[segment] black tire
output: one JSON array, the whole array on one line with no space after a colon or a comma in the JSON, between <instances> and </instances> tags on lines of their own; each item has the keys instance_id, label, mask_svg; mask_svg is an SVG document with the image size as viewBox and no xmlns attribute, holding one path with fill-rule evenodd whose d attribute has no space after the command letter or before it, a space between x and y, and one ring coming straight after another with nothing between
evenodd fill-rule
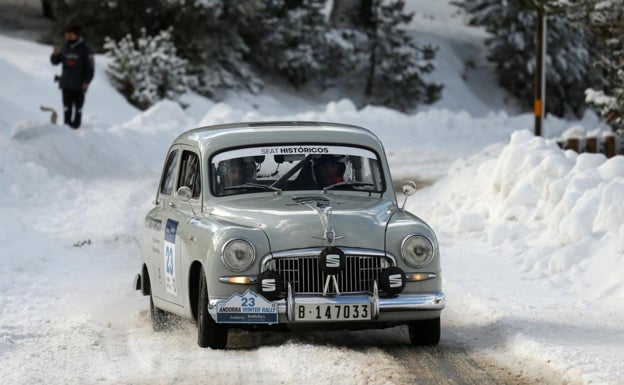
<instances>
[{"instance_id":1,"label":"black tire","mask_svg":"<svg viewBox=\"0 0 624 385\"><path fill-rule=\"evenodd\" d=\"M208 294L205 274L202 267L200 275L198 308L197 313L198 317L197 321L198 331L198 345L203 348L209 347L212 349L225 349L227 343L228 331L226 326L217 324L208 312Z\"/></svg>"},{"instance_id":2,"label":"black tire","mask_svg":"<svg viewBox=\"0 0 624 385\"><path fill-rule=\"evenodd\" d=\"M153 301L151 285L150 279L147 271L144 271L143 281L144 289L142 290L149 292L150 298L150 317L152 321L153 329L154 331L158 332L166 330L168 326L168 318L166 312L156 307L155 306Z\"/></svg>"},{"instance_id":3,"label":"black tire","mask_svg":"<svg viewBox=\"0 0 624 385\"><path fill-rule=\"evenodd\" d=\"M440 317L428 320L412 321L408 326L410 340L413 346L430 346L437 345L440 340Z\"/></svg>"},{"instance_id":4,"label":"black tire","mask_svg":"<svg viewBox=\"0 0 624 385\"><path fill-rule=\"evenodd\" d=\"M149 292L150 298L150 317L152 321L153 329L154 331L159 332L167 330L169 325L168 314L164 311L158 308L154 304L152 294L151 284L149 276L145 269L143 278L144 282L144 291Z\"/></svg>"}]
</instances>

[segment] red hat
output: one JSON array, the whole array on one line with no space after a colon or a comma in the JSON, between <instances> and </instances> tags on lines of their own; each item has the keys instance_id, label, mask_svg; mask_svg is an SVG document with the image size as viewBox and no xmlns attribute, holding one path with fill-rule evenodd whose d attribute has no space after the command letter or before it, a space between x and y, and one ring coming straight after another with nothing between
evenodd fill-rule
<instances>
[{"instance_id":1,"label":"red hat","mask_svg":"<svg viewBox=\"0 0 624 385\"><path fill-rule=\"evenodd\" d=\"M67 33L71 32L72 33L76 33L74 34L79 35L81 31L81 26L77 24L70 24L65 28L65 32Z\"/></svg>"}]
</instances>

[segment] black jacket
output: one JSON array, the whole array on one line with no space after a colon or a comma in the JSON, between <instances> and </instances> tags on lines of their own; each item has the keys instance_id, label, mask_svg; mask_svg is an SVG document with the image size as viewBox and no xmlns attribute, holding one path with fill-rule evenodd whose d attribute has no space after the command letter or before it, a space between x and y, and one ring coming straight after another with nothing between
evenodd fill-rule
<instances>
[{"instance_id":1,"label":"black jacket","mask_svg":"<svg viewBox=\"0 0 624 385\"><path fill-rule=\"evenodd\" d=\"M94 75L94 59L91 50L81 36L77 41L65 43L58 55L52 54L50 59L52 64L56 65L62 62L62 72L59 83L60 89L77 90L82 90L82 83L90 83Z\"/></svg>"}]
</instances>

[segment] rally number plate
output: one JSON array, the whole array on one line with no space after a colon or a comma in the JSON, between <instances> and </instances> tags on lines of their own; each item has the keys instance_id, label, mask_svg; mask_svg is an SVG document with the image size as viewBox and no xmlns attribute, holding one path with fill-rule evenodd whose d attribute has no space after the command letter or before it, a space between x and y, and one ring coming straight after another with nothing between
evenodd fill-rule
<instances>
[{"instance_id":1,"label":"rally number plate","mask_svg":"<svg viewBox=\"0 0 624 385\"><path fill-rule=\"evenodd\" d=\"M370 304L297 304L295 308L295 321L342 321L365 320L371 320L371 308Z\"/></svg>"}]
</instances>

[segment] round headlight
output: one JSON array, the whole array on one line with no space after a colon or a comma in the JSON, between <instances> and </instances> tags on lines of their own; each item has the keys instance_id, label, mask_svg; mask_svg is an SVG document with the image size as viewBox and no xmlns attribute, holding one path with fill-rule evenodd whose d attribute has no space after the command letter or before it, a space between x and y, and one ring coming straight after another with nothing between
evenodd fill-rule
<instances>
[{"instance_id":1,"label":"round headlight","mask_svg":"<svg viewBox=\"0 0 624 385\"><path fill-rule=\"evenodd\" d=\"M255 259L255 251L252 245L247 241L239 239L235 239L228 242L224 247L222 257L223 262L230 270L237 271L241 271L245 270L251 266Z\"/></svg>"},{"instance_id":2,"label":"round headlight","mask_svg":"<svg viewBox=\"0 0 624 385\"><path fill-rule=\"evenodd\" d=\"M403 258L408 265L418 268L425 266L433 259L434 249L432 242L428 239L419 235L408 235L403 241L401 247L401 253Z\"/></svg>"}]
</instances>

